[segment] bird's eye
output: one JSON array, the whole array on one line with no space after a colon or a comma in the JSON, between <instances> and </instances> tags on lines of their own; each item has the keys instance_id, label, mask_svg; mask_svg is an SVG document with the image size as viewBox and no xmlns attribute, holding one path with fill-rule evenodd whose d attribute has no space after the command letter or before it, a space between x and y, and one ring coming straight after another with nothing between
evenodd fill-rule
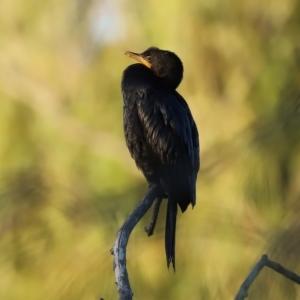
<instances>
[{"instance_id":1,"label":"bird's eye","mask_svg":"<svg viewBox=\"0 0 300 300\"><path fill-rule=\"evenodd\" d=\"M151 56L146 56L146 60L149 62L151 62Z\"/></svg>"}]
</instances>

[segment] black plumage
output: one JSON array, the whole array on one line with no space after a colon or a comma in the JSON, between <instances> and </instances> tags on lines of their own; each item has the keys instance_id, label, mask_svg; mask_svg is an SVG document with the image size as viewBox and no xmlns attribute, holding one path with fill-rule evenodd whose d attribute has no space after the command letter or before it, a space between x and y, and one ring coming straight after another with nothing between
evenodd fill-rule
<instances>
[{"instance_id":1,"label":"black plumage","mask_svg":"<svg viewBox=\"0 0 300 300\"><path fill-rule=\"evenodd\" d=\"M200 164L199 155L199 141L197 128L189 108L185 100L176 90L183 77L183 65L177 55L171 52L152 47L140 54L130 52L124 53L141 63L131 65L124 70L122 81L122 88L124 103L124 132L127 146L138 167L142 171L150 187L153 183L160 185L163 192L160 197L168 199L166 223L165 242L167 265L172 264L175 271L175 240L177 203L184 213L190 203L193 207L196 202L196 179Z\"/></svg>"}]
</instances>

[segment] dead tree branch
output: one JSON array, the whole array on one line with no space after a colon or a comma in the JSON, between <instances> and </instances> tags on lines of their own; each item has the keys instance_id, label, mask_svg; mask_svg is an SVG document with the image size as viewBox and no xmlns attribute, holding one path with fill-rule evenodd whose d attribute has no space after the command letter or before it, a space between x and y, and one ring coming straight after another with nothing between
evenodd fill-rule
<instances>
[{"instance_id":1,"label":"dead tree branch","mask_svg":"<svg viewBox=\"0 0 300 300\"><path fill-rule=\"evenodd\" d=\"M235 298L235 300L244 300L248 295L248 290L255 279L256 278L263 267L266 266L281 274L291 280L298 284L300 284L300 277L296 274L287 269L279 264L273 261L269 260L267 255L262 255L261 259L258 261L242 284Z\"/></svg>"},{"instance_id":2,"label":"dead tree branch","mask_svg":"<svg viewBox=\"0 0 300 300\"><path fill-rule=\"evenodd\" d=\"M133 229L136 225L149 209L152 205L156 198L160 198L162 193L161 188L156 185L152 185L145 196L124 223L117 233L117 237L114 245L111 252L114 257L113 263L117 288L119 296L119 300L131 300L133 296L133 293L130 286L128 275L126 267L126 249L129 237Z\"/></svg>"}]
</instances>

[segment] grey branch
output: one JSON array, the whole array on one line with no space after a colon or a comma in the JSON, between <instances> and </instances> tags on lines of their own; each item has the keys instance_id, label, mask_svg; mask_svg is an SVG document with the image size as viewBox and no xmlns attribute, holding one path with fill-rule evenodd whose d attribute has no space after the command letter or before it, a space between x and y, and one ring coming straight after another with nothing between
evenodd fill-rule
<instances>
[{"instance_id":1,"label":"grey branch","mask_svg":"<svg viewBox=\"0 0 300 300\"><path fill-rule=\"evenodd\" d=\"M126 267L126 249L129 237L133 229L136 225L149 209L155 200L156 198L160 197L161 193L160 187L156 185L152 185L145 196L124 223L117 233L117 237L114 245L110 252L114 255L114 269L117 288L119 296L119 300L131 300L133 296L133 293L130 286L128 275Z\"/></svg>"},{"instance_id":2,"label":"grey branch","mask_svg":"<svg viewBox=\"0 0 300 300\"><path fill-rule=\"evenodd\" d=\"M263 267L266 266L281 274L291 280L298 284L300 284L300 277L296 274L285 268L279 264L273 261L269 260L267 255L262 255L261 259L258 261L242 284L235 298L235 300L241 300L245 299L248 295L248 290L255 279L256 278Z\"/></svg>"}]
</instances>

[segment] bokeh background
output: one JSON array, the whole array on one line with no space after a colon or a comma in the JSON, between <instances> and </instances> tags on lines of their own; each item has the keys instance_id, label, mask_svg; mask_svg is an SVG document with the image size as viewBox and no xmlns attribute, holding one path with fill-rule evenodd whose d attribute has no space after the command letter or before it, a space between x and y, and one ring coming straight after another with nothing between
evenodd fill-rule
<instances>
[{"instance_id":1,"label":"bokeh background","mask_svg":"<svg viewBox=\"0 0 300 300\"><path fill-rule=\"evenodd\" d=\"M180 56L185 66L184 80L178 90L188 102L200 131L202 164L197 187L197 206L178 216L177 245L177 272L167 271L164 250L165 203L162 208L154 236L148 238L143 229L150 217L149 213L134 230L128 245L128 269L135 299L232 299L251 268L263 253L295 272L300 273L300 12L300 2L296 0L229 0L167 1L93 0L14 0L0 2L0 274L0 299L19 299L117 299L110 249L114 242L117 230L145 193L147 186L126 149L122 126L122 100L120 85L122 71L134 61L123 55L126 50L141 52L150 46L172 50ZM300 288L274 272L264 269L249 291L249 299L300 299Z\"/></svg>"}]
</instances>

